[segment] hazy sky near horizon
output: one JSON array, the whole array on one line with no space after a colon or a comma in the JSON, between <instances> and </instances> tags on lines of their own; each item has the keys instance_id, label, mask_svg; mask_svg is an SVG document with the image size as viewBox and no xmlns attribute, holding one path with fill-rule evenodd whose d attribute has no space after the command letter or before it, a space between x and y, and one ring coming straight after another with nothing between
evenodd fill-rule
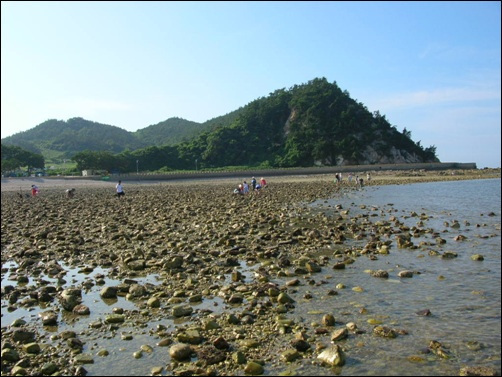
<instances>
[{"instance_id":1,"label":"hazy sky near horizon","mask_svg":"<svg viewBox=\"0 0 502 377\"><path fill-rule=\"evenodd\" d=\"M133 2L37 2L1 1L1 138L28 130L49 119L65 120L76 117L135 131L176 116L199 123L228 113L276 90L303 84L317 77L325 77L372 111L378 111L401 132L406 127L414 141L420 141L424 147L435 145L441 162L475 162L480 167L501 167L501 3L497 1L407 2L329 2L325 1L263 2Z\"/></svg>"}]
</instances>

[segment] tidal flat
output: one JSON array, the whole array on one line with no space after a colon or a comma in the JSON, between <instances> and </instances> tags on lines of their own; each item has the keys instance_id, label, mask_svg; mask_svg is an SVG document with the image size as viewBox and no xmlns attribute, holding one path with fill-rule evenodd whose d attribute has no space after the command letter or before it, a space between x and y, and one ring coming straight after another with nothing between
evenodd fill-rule
<instances>
[{"instance_id":1,"label":"tidal flat","mask_svg":"<svg viewBox=\"0 0 502 377\"><path fill-rule=\"evenodd\" d=\"M77 180L45 180L39 197L25 197L31 180L2 180L2 375L357 375L500 375L500 297L475 283L498 263L498 288L500 292L500 261L483 250L500 247L500 204L483 208L476 223L460 218L447 218L420 208L403 213L390 202L381 206L340 204L348 194L379 186L430 182L500 178L500 171L399 172L376 174L359 189L345 177L340 185L330 176L266 177L269 185L258 193L237 196L231 192L243 178L178 182L124 182L125 198L114 197L114 181L79 184ZM448 295L448 290L467 290L469 299L459 308L444 312L433 305L438 296ZM460 336L437 330L460 325ZM77 188L75 198L67 199L63 191L70 186ZM460 259L467 264L452 276L449 272ZM485 319L498 321L498 327L483 328ZM463 277L461 288L455 277ZM409 302L402 295L417 298Z\"/></svg>"}]
</instances>

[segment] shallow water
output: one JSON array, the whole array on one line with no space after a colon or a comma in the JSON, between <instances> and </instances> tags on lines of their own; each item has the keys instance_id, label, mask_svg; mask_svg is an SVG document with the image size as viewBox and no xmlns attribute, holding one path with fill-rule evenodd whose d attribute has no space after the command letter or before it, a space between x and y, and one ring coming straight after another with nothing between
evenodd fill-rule
<instances>
[{"instance_id":1,"label":"shallow water","mask_svg":"<svg viewBox=\"0 0 502 377\"><path fill-rule=\"evenodd\" d=\"M342 368L323 367L313 362L315 355L293 363L275 362L265 364L265 374L320 375L457 375L460 368L466 365L490 366L500 370L501 300L501 220L500 179L427 183L386 186L370 186L358 191L348 191L341 197L308 204L329 216L341 216L335 206L340 204L350 217L361 216L364 221L374 223L394 216L407 226L431 229L447 241L445 245L435 245L435 235L429 232L413 238L414 245L424 240L429 246L416 249L399 249L394 240L389 255L379 255L377 261L361 256L344 270L334 270L326 265L321 272L300 278L302 282L291 294L296 300L295 309L286 316L311 328L320 323L323 314L330 313L335 316L337 329L353 321L366 333L351 336L339 343L345 350L347 361ZM87 339L83 352L95 355L100 348L111 351L108 357L94 356L94 364L85 365L88 375L145 375L154 366L164 366L169 363L168 349L153 346L161 339L152 331L159 323L171 329L191 319L174 320L169 315L159 315L145 325L143 331L123 325L119 331L134 334L131 340L123 340L113 334L97 339ZM78 317L60 313L58 327L43 329L50 335L70 328L75 331L85 331L89 323L110 313L114 306L128 310L141 310L136 303L121 297L111 301L101 299L99 292L102 287L96 285L83 294L83 303L91 308L91 315ZM2 299L2 327L18 318L33 322L44 308L19 309L9 314ZM78 269L65 266L67 286L78 285L87 279L94 281L96 273L106 275L106 269L96 268L89 274L78 273ZM394 328L406 330L409 335L400 335L394 339L385 339L373 336L370 321ZM193 309L210 310L216 315L232 310L218 297L207 297ZM441 342L451 356L447 361L431 353L423 353L432 339ZM162 284L163 276L152 275L134 278L141 284ZM457 258L447 259L429 255L429 250L457 252ZM361 249L368 240L348 240L339 247ZM146 343L155 349L138 360L131 356ZM376 278L363 271L382 269L389 272L389 279ZM256 266L242 263L240 268L250 282L252 271ZM397 273L405 269L420 272L409 279L399 278ZM319 250L319 255L329 255L333 265L335 247ZM271 281L281 286L291 278L274 277ZM2 273L2 285L13 284L8 273ZM472 261L469 256L478 253L484 255L484 261ZM338 295L327 294L341 282L347 288L337 289ZM428 308L433 315L423 317L415 313ZM117 285L120 281L105 277L105 285ZM1 269L15 270L15 263L4 264ZM460 234L468 238L463 241L455 241L454 237ZM453 220L458 220L460 228L451 228ZM328 333L321 340L328 344L330 337ZM354 292L353 287L362 287L362 292ZM48 276L40 277L55 284ZM163 375L172 374L164 369Z\"/></svg>"},{"instance_id":2,"label":"shallow water","mask_svg":"<svg viewBox=\"0 0 502 377\"><path fill-rule=\"evenodd\" d=\"M370 318L380 319L384 325L406 330L410 333L390 340L368 336L370 332L353 341L347 340L349 360L340 372L344 375L434 375L457 374L461 367L467 365L493 366L500 371L501 297L500 180L460 181L374 187L367 187L359 191L346 193L343 198L313 203L318 208L329 210L339 203L352 216L370 211L378 216L370 216L368 220L373 222L395 216L409 227L416 226L419 218L412 213L428 215L422 227L438 231L447 244L412 250L392 247L389 255L379 257L376 261L361 256L350 269L331 272L335 284L340 282L346 284L347 288L339 291L339 295L310 301L309 310L332 308L335 317L345 323L345 317L362 325ZM431 340L437 340L447 347L451 355L450 360L442 360L432 354L420 354ZM427 254L429 249L442 252L452 251L458 254L458 258L444 259ZM389 279L376 278L360 272L366 269L389 271ZM410 279L400 279L397 275L403 268L421 272ZM421 240L435 243L431 233L412 240L417 246ZM478 253L484 255L484 261L472 261L469 256ZM420 355L425 360L417 363L406 359L414 355ZM433 315L424 317L415 313L428 308ZM456 219L461 224L458 229L448 226ZM463 241L452 240L460 233L468 238ZM364 291L356 294L350 289L360 285ZM356 312L361 305L369 312L363 315ZM347 312L347 316L336 316L341 312ZM355 345L357 341L365 343L359 347ZM311 373L323 373L318 368ZM366 330L373 328L366 323ZM493 211L496 216L487 216Z\"/></svg>"}]
</instances>

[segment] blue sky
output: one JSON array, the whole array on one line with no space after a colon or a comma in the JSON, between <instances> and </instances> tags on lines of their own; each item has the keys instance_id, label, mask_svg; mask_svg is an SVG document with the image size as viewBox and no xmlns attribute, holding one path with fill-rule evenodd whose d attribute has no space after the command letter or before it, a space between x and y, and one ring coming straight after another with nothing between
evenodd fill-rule
<instances>
[{"instance_id":1,"label":"blue sky","mask_svg":"<svg viewBox=\"0 0 502 377\"><path fill-rule=\"evenodd\" d=\"M1 138L28 130L49 119L65 120L77 117L134 131L173 117L200 122L228 113L276 90L307 82L317 77L325 77L372 111L379 110L397 130L409 129L412 139L425 147L435 145L441 162L475 162L480 167L501 167L501 2L451 2L282 2L27 2L1 1Z\"/></svg>"}]
</instances>

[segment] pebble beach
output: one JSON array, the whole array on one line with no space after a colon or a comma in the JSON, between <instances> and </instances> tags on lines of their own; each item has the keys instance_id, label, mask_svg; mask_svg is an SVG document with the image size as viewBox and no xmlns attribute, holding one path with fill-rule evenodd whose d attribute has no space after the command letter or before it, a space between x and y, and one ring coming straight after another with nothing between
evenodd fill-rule
<instances>
[{"instance_id":1,"label":"pebble beach","mask_svg":"<svg viewBox=\"0 0 502 377\"><path fill-rule=\"evenodd\" d=\"M307 375L312 364L326 375L342 375L344 366L362 348L378 347L416 329L402 328L377 318L365 317L365 302L357 302L357 311L340 316L334 308L316 309L317 321L302 321L296 313L317 298L316 287L322 287L327 298L337 296L342 289L322 273L350 268L357 271L359 259L392 258L393 249L414 247L409 229L401 225L398 219L376 224L367 220L369 215L354 217L344 208L333 208L334 215L327 216L307 204L320 200L331 199L358 188L344 176L341 183L335 183L333 175L265 177L269 185L258 192L238 196L232 190L244 179L250 182L251 177L176 181L123 181L125 196L119 199L114 195L116 180L105 181L56 178L2 178L2 375L275 375ZM500 178L500 169L479 170L419 171L398 171L374 173L364 187L430 182ZM446 360L452 356L446 344L432 339L424 353L410 356L418 364L430 358ZM500 369L490 363L457 367L459 375L500 375ZM360 273L376 279L387 279L389 271L360 269ZM401 269L395 272L395 280L412 278L416 271ZM344 246L352 239L366 240L363 247ZM41 189L38 198L27 195L33 183ZM75 198L65 198L64 191L69 188L76 188ZM500 217L500 208L487 208L487 214ZM354 295L366 287L350 287Z\"/></svg>"}]
</instances>

